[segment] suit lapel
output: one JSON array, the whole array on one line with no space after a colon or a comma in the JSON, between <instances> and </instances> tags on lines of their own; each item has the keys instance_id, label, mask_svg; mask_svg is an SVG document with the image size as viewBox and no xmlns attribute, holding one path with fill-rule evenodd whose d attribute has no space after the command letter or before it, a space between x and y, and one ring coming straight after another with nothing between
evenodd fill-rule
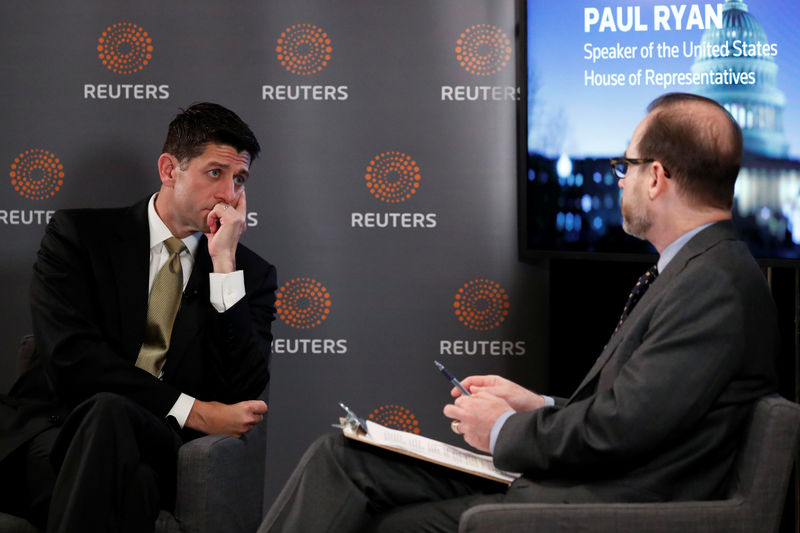
<instances>
[{"instance_id":1,"label":"suit lapel","mask_svg":"<svg viewBox=\"0 0 800 533\"><path fill-rule=\"evenodd\" d=\"M580 384L575 390L569 400L570 403L578 398L581 391L598 376L600 372L614 352L622 337L619 330L618 332L614 333L602 352L597 358L595 362Z\"/></svg>"},{"instance_id":2,"label":"suit lapel","mask_svg":"<svg viewBox=\"0 0 800 533\"><path fill-rule=\"evenodd\" d=\"M728 220L716 223L697 234L684 245L664 270L652 283L623 325L620 330L613 334L607 345L569 400L571 402L579 398L581 393L588 385L594 381L615 352L616 348L624 337L624 333L636 320L638 315L654 301L658 299L660 295L669 285L671 280L682 272L690 261L721 241L736 238L734 227L732 221Z\"/></svg>"},{"instance_id":3,"label":"suit lapel","mask_svg":"<svg viewBox=\"0 0 800 533\"><path fill-rule=\"evenodd\" d=\"M116 237L109 245L111 256L111 262L116 282L124 353L135 360L141 345L147 310L149 266L149 226L147 220L147 205L148 199L131 206L120 219L115 231Z\"/></svg>"},{"instance_id":4,"label":"suit lapel","mask_svg":"<svg viewBox=\"0 0 800 533\"><path fill-rule=\"evenodd\" d=\"M191 274L183 294L179 310L174 323L164 371L165 379L169 379L169 375L179 362L181 358L189 352L188 347L198 334L200 327L204 322L202 318L207 309L207 305L209 301L209 273L213 270L211 261L208 251L207 239L204 235L199 242Z\"/></svg>"}]
</instances>

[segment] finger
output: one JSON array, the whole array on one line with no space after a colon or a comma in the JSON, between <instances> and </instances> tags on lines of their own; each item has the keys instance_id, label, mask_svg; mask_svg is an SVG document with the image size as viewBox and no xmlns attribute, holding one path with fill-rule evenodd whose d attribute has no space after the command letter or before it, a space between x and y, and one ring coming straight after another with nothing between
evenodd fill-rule
<instances>
[{"instance_id":1,"label":"finger","mask_svg":"<svg viewBox=\"0 0 800 533\"><path fill-rule=\"evenodd\" d=\"M251 400L247 402L247 406L251 413L258 414L263 414L267 412L268 408L266 403L260 400Z\"/></svg>"},{"instance_id":2,"label":"finger","mask_svg":"<svg viewBox=\"0 0 800 533\"><path fill-rule=\"evenodd\" d=\"M456 387L455 387L451 390L450 395L456 398L457 398L464 395L460 388ZM462 381L462 386L468 391L472 394L472 386L463 382Z\"/></svg>"},{"instance_id":3,"label":"finger","mask_svg":"<svg viewBox=\"0 0 800 533\"><path fill-rule=\"evenodd\" d=\"M458 419L459 415L463 414L463 410L459 408L453 404L447 404L443 410L443 414L448 418L454 419Z\"/></svg>"},{"instance_id":4,"label":"finger","mask_svg":"<svg viewBox=\"0 0 800 533\"><path fill-rule=\"evenodd\" d=\"M471 396L467 396L463 395L454 400L453 404L459 407L464 408L466 409L470 402L471 401L475 399Z\"/></svg>"},{"instance_id":5,"label":"finger","mask_svg":"<svg viewBox=\"0 0 800 533\"><path fill-rule=\"evenodd\" d=\"M457 387L453 387L450 392L451 396L455 398L457 398L463 395L463 394L459 388Z\"/></svg>"},{"instance_id":6,"label":"finger","mask_svg":"<svg viewBox=\"0 0 800 533\"><path fill-rule=\"evenodd\" d=\"M246 214L246 196L244 188L243 188L240 196L238 202L235 207L238 212L243 215Z\"/></svg>"},{"instance_id":7,"label":"finger","mask_svg":"<svg viewBox=\"0 0 800 533\"><path fill-rule=\"evenodd\" d=\"M210 230L210 234L215 234L219 227L219 216L216 212L217 207L215 206L209 213L207 216L207 224Z\"/></svg>"},{"instance_id":8,"label":"finger","mask_svg":"<svg viewBox=\"0 0 800 533\"><path fill-rule=\"evenodd\" d=\"M471 391L471 387L476 386L486 386L490 384L490 380L491 376L479 375L475 375L473 376L469 376L461 381L462 384L466 389Z\"/></svg>"}]
</instances>

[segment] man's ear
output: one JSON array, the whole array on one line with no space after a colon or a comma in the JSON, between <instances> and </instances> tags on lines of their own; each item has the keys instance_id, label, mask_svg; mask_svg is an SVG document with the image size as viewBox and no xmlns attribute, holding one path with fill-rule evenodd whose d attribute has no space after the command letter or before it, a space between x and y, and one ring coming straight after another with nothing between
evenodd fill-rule
<instances>
[{"instance_id":1,"label":"man's ear","mask_svg":"<svg viewBox=\"0 0 800 533\"><path fill-rule=\"evenodd\" d=\"M651 201L652 200L665 193L669 186L670 186L669 179L663 166L659 161L655 161L650 166L650 171L647 176L647 183L648 195Z\"/></svg>"},{"instance_id":2,"label":"man's ear","mask_svg":"<svg viewBox=\"0 0 800 533\"><path fill-rule=\"evenodd\" d=\"M161 181L163 186L171 187L174 185L175 177L175 171L179 169L179 163L175 157L168 153L162 153L158 159L158 168Z\"/></svg>"}]
</instances>

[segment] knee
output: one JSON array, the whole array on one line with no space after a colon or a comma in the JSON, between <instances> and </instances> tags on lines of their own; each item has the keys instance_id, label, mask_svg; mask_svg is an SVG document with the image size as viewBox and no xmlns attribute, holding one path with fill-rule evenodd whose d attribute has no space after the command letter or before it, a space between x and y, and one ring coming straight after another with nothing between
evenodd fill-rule
<instances>
[{"instance_id":1,"label":"knee","mask_svg":"<svg viewBox=\"0 0 800 533\"><path fill-rule=\"evenodd\" d=\"M297 470L316 471L329 471L332 469L338 469L343 464L347 462L348 453L346 449L348 446L349 439L340 434L326 434L317 438L307 449L298 463Z\"/></svg>"},{"instance_id":2,"label":"knee","mask_svg":"<svg viewBox=\"0 0 800 533\"><path fill-rule=\"evenodd\" d=\"M341 441L344 437L339 434L324 434L316 439L309 447L304 455L304 459L324 456L329 457L334 457L338 455L338 451L341 447Z\"/></svg>"},{"instance_id":3,"label":"knee","mask_svg":"<svg viewBox=\"0 0 800 533\"><path fill-rule=\"evenodd\" d=\"M92 396L85 402L87 406L88 412L94 418L105 418L118 419L122 414L130 409L131 400L119 394L108 392L101 392Z\"/></svg>"},{"instance_id":4,"label":"knee","mask_svg":"<svg viewBox=\"0 0 800 533\"><path fill-rule=\"evenodd\" d=\"M344 437L340 434L336 433L327 433L329 434L324 434L319 437L313 442L309 448L309 450L316 449L320 449L329 450L334 449L339 446L341 441Z\"/></svg>"}]
</instances>

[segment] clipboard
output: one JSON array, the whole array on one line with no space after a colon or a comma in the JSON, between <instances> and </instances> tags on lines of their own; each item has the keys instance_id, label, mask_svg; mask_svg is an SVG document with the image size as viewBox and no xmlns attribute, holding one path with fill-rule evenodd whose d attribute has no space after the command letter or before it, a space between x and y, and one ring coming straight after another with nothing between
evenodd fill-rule
<instances>
[{"instance_id":1,"label":"clipboard","mask_svg":"<svg viewBox=\"0 0 800 533\"><path fill-rule=\"evenodd\" d=\"M503 471L494 467L491 456L480 454L422 436L390 428L359 417L344 404L339 404L346 412L346 416L339 419L341 423L332 425L341 429L345 437L414 458L509 485L521 474Z\"/></svg>"}]
</instances>

